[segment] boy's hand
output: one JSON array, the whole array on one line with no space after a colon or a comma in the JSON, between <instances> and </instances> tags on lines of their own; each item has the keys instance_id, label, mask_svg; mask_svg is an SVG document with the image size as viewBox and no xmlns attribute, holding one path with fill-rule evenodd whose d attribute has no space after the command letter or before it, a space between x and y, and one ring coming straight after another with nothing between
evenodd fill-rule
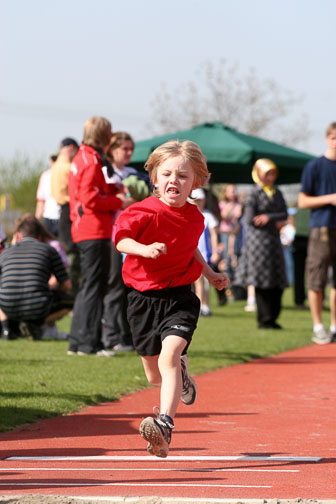
<instances>
[{"instance_id":1,"label":"boy's hand","mask_svg":"<svg viewBox=\"0 0 336 504\"><path fill-rule=\"evenodd\" d=\"M156 242L155 243L145 246L145 251L144 249L143 257L155 259L159 257L160 255L165 254L167 253L167 249L165 244Z\"/></svg>"},{"instance_id":2,"label":"boy's hand","mask_svg":"<svg viewBox=\"0 0 336 504\"><path fill-rule=\"evenodd\" d=\"M229 285L230 280L228 276L225 272L218 273L214 272L211 273L213 274L207 275L207 279L211 285L213 285L216 289L221 290L225 288Z\"/></svg>"}]
</instances>

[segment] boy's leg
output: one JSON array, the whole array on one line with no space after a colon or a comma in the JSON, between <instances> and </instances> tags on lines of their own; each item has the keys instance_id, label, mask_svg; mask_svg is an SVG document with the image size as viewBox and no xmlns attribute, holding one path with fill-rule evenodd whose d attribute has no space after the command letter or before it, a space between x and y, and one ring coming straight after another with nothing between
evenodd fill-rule
<instances>
[{"instance_id":1,"label":"boy's leg","mask_svg":"<svg viewBox=\"0 0 336 504\"><path fill-rule=\"evenodd\" d=\"M161 378L161 395L160 408L156 419L148 417L143 420L140 425L140 434L148 443L147 450L153 455L164 458L167 457L172 431L174 424L173 420L180 398L182 391L181 360L181 355L183 350L186 345L186 340L176 335L172 335L166 337L162 342L162 349L158 359L147 357L142 357L142 360L147 378L155 382L160 379L156 372L158 371ZM158 366L156 370L156 363Z\"/></svg>"},{"instance_id":2,"label":"boy's leg","mask_svg":"<svg viewBox=\"0 0 336 504\"><path fill-rule=\"evenodd\" d=\"M312 228L310 231L306 264L306 273L308 289L308 296L311 314L313 322L313 335L312 339L315 343L322 344L330 343L331 338L324 326L322 319L323 295L324 289L327 282L329 265L331 260L331 244L328 237L326 240L325 234L323 228Z\"/></svg>"},{"instance_id":3,"label":"boy's leg","mask_svg":"<svg viewBox=\"0 0 336 504\"><path fill-rule=\"evenodd\" d=\"M322 291L315 290L309 289L308 291L308 295L311 313L312 318L314 326L322 323L321 315L322 313L322 306L323 298Z\"/></svg>"},{"instance_id":4,"label":"boy's leg","mask_svg":"<svg viewBox=\"0 0 336 504\"><path fill-rule=\"evenodd\" d=\"M180 336L172 335L166 337L162 342L162 349L159 357L158 364L162 379L161 388L161 399L160 412L173 418L175 414L181 397L182 391L181 360L181 356L186 344L186 340Z\"/></svg>"},{"instance_id":5,"label":"boy's leg","mask_svg":"<svg viewBox=\"0 0 336 504\"><path fill-rule=\"evenodd\" d=\"M141 356L141 358L143 366L148 382L152 384L153 385L160 385L162 380L161 379L161 375L159 370L158 363L159 355L154 355L156 356Z\"/></svg>"}]
</instances>

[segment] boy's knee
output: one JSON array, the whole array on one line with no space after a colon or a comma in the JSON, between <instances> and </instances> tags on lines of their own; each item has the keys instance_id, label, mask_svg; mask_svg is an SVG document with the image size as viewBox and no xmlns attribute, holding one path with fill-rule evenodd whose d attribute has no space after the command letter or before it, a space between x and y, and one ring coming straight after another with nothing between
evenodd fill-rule
<instances>
[{"instance_id":1,"label":"boy's knee","mask_svg":"<svg viewBox=\"0 0 336 504\"><path fill-rule=\"evenodd\" d=\"M154 375L146 375L147 379L150 384L156 386L160 385L162 380L161 379L161 374L160 376Z\"/></svg>"}]
</instances>

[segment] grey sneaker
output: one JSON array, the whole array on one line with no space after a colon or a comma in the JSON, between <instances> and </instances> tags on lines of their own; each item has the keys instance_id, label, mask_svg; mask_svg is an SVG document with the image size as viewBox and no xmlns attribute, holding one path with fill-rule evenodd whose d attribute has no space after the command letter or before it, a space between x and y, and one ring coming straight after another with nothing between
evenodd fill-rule
<instances>
[{"instance_id":1,"label":"grey sneaker","mask_svg":"<svg viewBox=\"0 0 336 504\"><path fill-rule=\"evenodd\" d=\"M142 437L148 442L147 451L151 454L163 458L167 458L169 447L171 440L171 434L174 427L172 420L169 416L160 414L159 410L156 406L153 410L157 417L156 419L149 417L145 418L140 424L139 431ZM155 413L157 409L158 413Z\"/></svg>"},{"instance_id":2,"label":"grey sneaker","mask_svg":"<svg viewBox=\"0 0 336 504\"><path fill-rule=\"evenodd\" d=\"M129 352L134 350L134 347L131 345L126 345L122 343L121 343L114 345L112 348L113 351L118 352Z\"/></svg>"},{"instance_id":3,"label":"grey sneaker","mask_svg":"<svg viewBox=\"0 0 336 504\"><path fill-rule=\"evenodd\" d=\"M193 404L195 402L197 395L197 387L196 383L190 375L189 377L187 370L186 365L183 359L181 357L181 362L182 384L182 391L181 400L184 404L189 405Z\"/></svg>"},{"instance_id":4,"label":"grey sneaker","mask_svg":"<svg viewBox=\"0 0 336 504\"><path fill-rule=\"evenodd\" d=\"M96 352L95 355L101 357L113 357L115 356L115 352L104 349L103 349Z\"/></svg>"},{"instance_id":5,"label":"grey sneaker","mask_svg":"<svg viewBox=\"0 0 336 504\"><path fill-rule=\"evenodd\" d=\"M326 330L323 326L320 330L314 332L312 339L312 341L316 343L317 344L327 344L331 342L333 338L331 334L328 332Z\"/></svg>"}]
</instances>

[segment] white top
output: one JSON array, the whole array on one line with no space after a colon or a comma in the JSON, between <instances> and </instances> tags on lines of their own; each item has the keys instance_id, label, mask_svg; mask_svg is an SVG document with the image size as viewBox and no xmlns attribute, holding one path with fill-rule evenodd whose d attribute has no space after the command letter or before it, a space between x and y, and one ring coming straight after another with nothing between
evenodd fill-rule
<instances>
[{"instance_id":1,"label":"white top","mask_svg":"<svg viewBox=\"0 0 336 504\"><path fill-rule=\"evenodd\" d=\"M36 197L36 199L40 201L44 201L44 206L43 217L49 219L58 220L60 216L60 205L57 204L56 200L52 197L51 192L51 167L41 174L39 181Z\"/></svg>"},{"instance_id":2,"label":"white top","mask_svg":"<svg viewBox=\"0 0 336 504\"><path fill-rule=\"evenodd\" d=\"M210 236L209 229L213 229L219 225L218 221L214 214L208 210L205 210L201 213L204 217L204 230L199 240L198 247L204 259L209 262L212 253Z\"/></svg>"},{"instance_id":3,"label":"white top","mask_svg":"<svg viewBox=\"0 0 336 504\"><path fill-rule=\"evenodd\" d=\"M131 167L126 166L121 170L115 167L113 167L114 171L114 174L110 178L107 174L107 167L103 165L102 170L105 180L108 183L119 183L125 178L132 174L136 174L137 170Z\"/></svg>"}]
</instances>

